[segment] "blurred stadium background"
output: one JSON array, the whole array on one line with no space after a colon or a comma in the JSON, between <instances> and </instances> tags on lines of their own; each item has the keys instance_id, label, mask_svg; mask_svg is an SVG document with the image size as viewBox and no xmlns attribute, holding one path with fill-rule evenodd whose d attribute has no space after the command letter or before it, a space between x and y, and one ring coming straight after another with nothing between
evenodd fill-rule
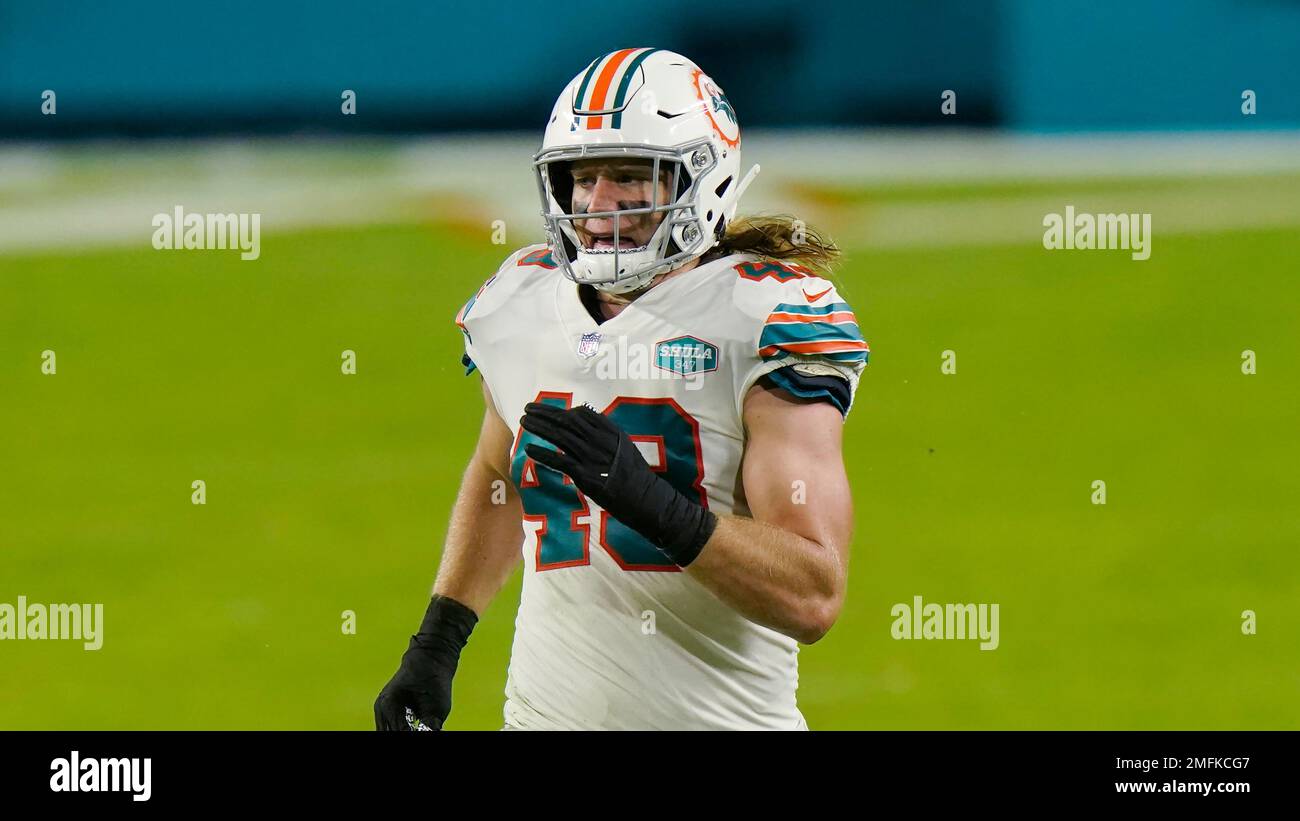
<instances>
[{"instance_id":1,"label":"blurred stadium background","mask_svg":"<svg viewBox=\"0 0 1300 821\"><path fill-rule=\"evenodd\" d=\"M874 351L846 437L859 518L847 608L830 636L802 652L800 702L813 728L1300 728L1300 577L1297 573L1300 340L1295 331L1300 247L1300 9L1295 0L1059 2L659 2L620 18L593 4L350 3L102 4L8 0L0 10L0 602L104 602L105 647L93 653L74 642L0 642L0 728L362 728L424 607L454 491L482 414L477 382L462 376L454 312L511 249L541 238L530 159L556 92L592 57L623 45L657 45L690 55L725 88L746 129L745 159L764 165L744 210L795 213L828 231L848 252L840 278ZM457 679L451 728L498 728L518 578L475 631ZM151 217L175 208L262 214L262 257L153 251ZM1126 252L1048 253L1041 245L1043 215L1064 210L1153 214L1152 258L1135 263ZM889 608L918 594L928 601L1000 603L1002 646L891 640ZM342 350L357 351L358 375L339 375ZM1259 635L1242 636L1241 611L1257 611ZM190 505L192 480L207 481L207 505ZM1242 350L1257 351L1259 374L1241 374ZM941 351L957 352L958 374L940 374ZM1093 480L1108 482L1108 504L1090 504ZM356 91L357 114L340 114L342 90ZM40 374L45 349L57 352L57 376ZM956 91L956 115L940 114L941 92ZM356 611L357 635L341 633L342 611ZM44 90L55 91L57 114L41 114ZM505 222L507 245L492 244L493 221ZM1256 93L1257 114L1242 114L1245 89Z\"/></svg>"}]
</instances>

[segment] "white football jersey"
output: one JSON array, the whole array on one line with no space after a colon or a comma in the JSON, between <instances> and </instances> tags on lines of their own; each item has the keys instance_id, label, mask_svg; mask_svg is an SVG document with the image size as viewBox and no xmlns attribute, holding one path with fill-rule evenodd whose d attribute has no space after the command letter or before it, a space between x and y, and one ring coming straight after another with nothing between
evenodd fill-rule
<instances>
[{"instance_id":1,"label":"white football jersey","mask_svg":"<svg viewBox=\"0 0 1300 821\"><path fill-rule=\"evenodd\" d=\"M547 729L800 729L806 726L796 704L798 642L743 617L663 556L654 546L584 497L566 477L527 458L523 446L539 440L518 425L526 404L537 400L571 408L585 403L610 416L638 445L652 468L717 514L749 515L740 476L745 439L741 405L748 389L764 375L797 363L800 374L842 376L850 399L869 352L849 307L841 301L832 282L798 267L740 254L712 260L654 286L613 318L598 324L582 303L577 285L560 274L544 244L514 252L462 309L455 320L465 334L466 367L482 372L500 416L514 433L510 472L522 500L524 575L506 691L505 718L507 727ZM782 386L799 393L805 383L783 380Z\"/></svg>"}]
</instances>

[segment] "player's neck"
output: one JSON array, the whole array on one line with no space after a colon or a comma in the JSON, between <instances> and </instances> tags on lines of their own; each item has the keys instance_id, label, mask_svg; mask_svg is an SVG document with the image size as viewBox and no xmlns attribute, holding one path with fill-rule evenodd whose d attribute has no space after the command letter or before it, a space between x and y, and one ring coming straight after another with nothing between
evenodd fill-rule
<instances>
[{"instance_id":1,"label":"player's neck","mask_svg":"<svg viewBox=\"0 0 1300 821\"><path fill-rule=\"evenodd\" d=\"M585 286L581 286L581 293L588 310L599 323L615 317L634 301L655 287L670 279L684 274L696 267L701 261L697 258L674 270L656 277L651 283L643 288L623 294L612 294Z\"/></svg>"}]
</instances>

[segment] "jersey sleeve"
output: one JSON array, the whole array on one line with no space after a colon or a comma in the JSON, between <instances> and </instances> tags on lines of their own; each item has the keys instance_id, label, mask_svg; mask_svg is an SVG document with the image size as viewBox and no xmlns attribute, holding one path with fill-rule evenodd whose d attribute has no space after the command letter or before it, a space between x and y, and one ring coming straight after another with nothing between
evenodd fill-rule
<instances>
[{"instance_id":1,"label":"jersey sleeve","mask_svg":"<svg viewBox=\"0 0 1300 821\"><path fill-rule=\"evenodd\" d=\"M488 278L457 312L454 322L462 334L464 346L461 362L467 376L477 371L489 387L495 403L498 392L492 378L500 379L507 367L508 353L501 350L500 340L507 336L512 322L508 308L510 298L526 279L541 270L551 270L556 266L546 245L533 245L516 251L507 257L492 276Z\"/></svg>"},{"instance_id":2,"label":"jersey sleeve","mask_svg":"<svg viewBox=\"0 0 1300 821\"><path fill-rule=\"evenodd\" d=\"M839 294L834 282L799 269L805 273L767 286L767 298L760 303L763 310L755 344L756 360L742 386L742 394L760 380L800 397L827 401L847 416L870 351L852 308Z\"/></svg>"},{"instance_id":3,"label":"jersey sleeve","mask_svg":"<svg viewBox=\"0 0 1300 821\"><path fill-rule=\"evenodd\" d=\"M534 245L517 250L507 257L492 276L488 278L458 311L454 321L464 337L464 351L461 360L466 376L479 369L483 361L477 354L487 355L486 347L491 343L493 316L504 306L511 292L519 286L522 277L540 269L553 270L556 266L548 246Z\"/></svg>"},{"instance_id":4,"label":"jersey sleeve","mask_svg":"<svg viewBox=\"0 0 1300 821\"><path fill-rule=\"evenodd\" d=\"M467 376L473 373L477 368L475 361L475 352L472 334L468 326L469 317L478 300L495 279L495 275L486 281L472 297L461 307L455 318L455 323L462 333L464 345L464 352L461 358L461 363L465 368L465 375Z\"/></svg>"},{"instance_id":5,"label":"jersey sleeve","mask_svg":"<svg viewBox=\"0 0 1300 821\"><path fill-rule=\"evenodd\" d=\"M851 404L852 396L849 380L840 374L818 373L802 363L779 368L761 377L760 382L770 387L782 389L798 397L823 401L833 405L841 414L846 415Z\"/></svg>"}]
</instances>

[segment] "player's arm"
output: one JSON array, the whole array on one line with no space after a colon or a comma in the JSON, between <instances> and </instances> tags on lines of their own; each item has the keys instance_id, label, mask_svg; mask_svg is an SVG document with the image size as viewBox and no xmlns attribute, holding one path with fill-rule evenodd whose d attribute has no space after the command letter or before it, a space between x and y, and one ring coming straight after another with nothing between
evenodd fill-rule
<instances>
[{"instance_id":1,"label":"player's arm","mask_svg":"<svg viewBox=\"0 0 1300 821\"><path fill-rule=\"evenodd\" d=\"M752 517L722 516L696 559L685 570L725 602L750 619L808 644L816 641L828 632L840 613L845 594L853 514L850 492L841 452L843 417L833 405L821 401L797 398L786 391L759 384L749 390L743 410L747 439L742 468L742 481Z\"/></svg>"},{"instance_id":2,"label":"player's arm","mask_svg":"<svg viewBox=\"0 0 1300 821\"><path fill-rule=\"evenodd\" d=\"M510 477L510 454L514 439L510 430L497 413L485 381L483 387L486 409L477 445L462 480L451 514L447 538L433 590L433 594L449 597L467 606L477 614L481 614L504 585L521 558L522 508L518 493Z\"/></svg>"},{"instance_id":3,"label":"player's arm","mask_svg":"<svg viewBox=\"0 0 1300 821\"><path fill-rule=\"evenodd\" d=\"M496 411L486 384L482 385L487 408L476 447L464 475L453 507L444 551L431 600L418 632L412 636L399 668L374 703L377 730L441 729L450 711L452 682L461 652L480 615L503 586L520 559L522 508L509 474L510 431Z\"/></svg>"}]
</instances>

